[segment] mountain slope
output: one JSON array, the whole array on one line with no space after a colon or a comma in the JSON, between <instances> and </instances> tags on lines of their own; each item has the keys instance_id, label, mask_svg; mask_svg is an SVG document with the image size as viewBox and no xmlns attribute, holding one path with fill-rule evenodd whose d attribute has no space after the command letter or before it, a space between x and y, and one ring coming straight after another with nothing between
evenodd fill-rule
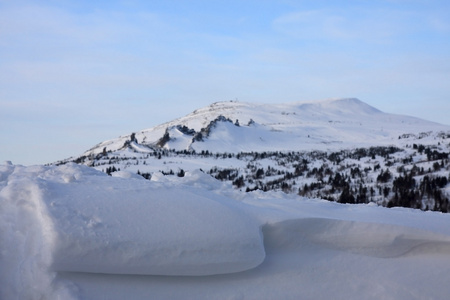
<instances>
[{"instance_id":1,"label":"mountain slope","mask_svg":"<svg viewBox=\"0 0 450 300\"><path fill-rule=\"evenodd\" d=\"M445 212L450 210L448 182L450 149L450 127L411 117L384 113L356 99L335 99L318 102L270 105L229 102L220 102L198 110L186 116L150 129L99 144L81 156L57 163L74 162L90 166L114 176L142 176L147 179L162 181L166 180L165 175L177 175L182 178L186 173L200 170L221 181L228 181L231 186L243 191L279 191L344 203L374 203L384 206L399 206Z\"/></svg>"},{"instance_id":2,"label":"mountain slope","mask_svg":"<svg viewBox=\"0 0 450 300\"><path fill-rule=\"evenodd\" d=\"M398 145L399 136L417 138L434 132L449 131L450 127L412 117L385 113L357 99L346 98L344 99L332 99L314 102L299 102L283 104L260 104L237 102L218 102L197 110L181 118L132 134L100 143L83 154L85 156L94 155L107 151L115 151L127 146L144 153L159 148L181 151L188 150L217 152L280 151L325 150L386 145Z\"/></svg>"}]
</instances>

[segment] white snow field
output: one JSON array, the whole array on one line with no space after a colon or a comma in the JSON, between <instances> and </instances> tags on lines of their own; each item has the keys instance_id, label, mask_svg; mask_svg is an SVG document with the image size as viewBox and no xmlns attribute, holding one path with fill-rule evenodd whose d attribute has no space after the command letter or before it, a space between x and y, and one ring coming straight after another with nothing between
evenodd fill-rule
<instances>
[{"instance_id":1,"label":"white snow field","mask_svg":"<svg viewBox=\"0 0 450 300\"><path fill-rule=\"evenodd\" d=\"M244 193L199 171L187 172L185 177L155 175L150 182L125 171L114 173L114 178L91 168L74 164L25 167L6 163L0 166L0 299L294 299L448 299L450 292L450 215L402 208L389 209L372 205L345 205L276 192L260 192Z\"/></svg>"}]
</instances>

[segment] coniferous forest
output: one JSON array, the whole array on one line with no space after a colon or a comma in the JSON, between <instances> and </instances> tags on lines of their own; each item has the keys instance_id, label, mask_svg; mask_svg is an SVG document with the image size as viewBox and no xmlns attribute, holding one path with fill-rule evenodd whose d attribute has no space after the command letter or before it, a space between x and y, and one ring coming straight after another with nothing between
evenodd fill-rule
<instances>
[{"instance_id":1,"label":"coniferous forest","mask_svg":"<svg viewBox=\"0 0 450 300\"><path fill-rule=\"evenodd\" d=\"M157 149L145 154L137 153L133 156L120 156L113 153L104 151L95 157L80 157L74 162L87 164L109 174L124 169L132 170L147 179L151 179L155 172L168 176L183 177L189 169L181 165L175 168L169 167L175 158L187 161L207 161L208 168L202 167L202 171L223 182L229 182L234 188L245 192L273 190L291 194L296 194L300 197L318 198L347 204L374 203L387 207L403 207L444 212L449 211L449 196L445 189L450 179L449 153L443 147L414 144L403 149L396 147L375 147L329 152L314 151L308 152L252 152L230 153L213 153L206 150L199 152L185 150L180 151ZM164 168L155 171L155 165L161 165L161 161Z\"/></svg>"}]
</instances>

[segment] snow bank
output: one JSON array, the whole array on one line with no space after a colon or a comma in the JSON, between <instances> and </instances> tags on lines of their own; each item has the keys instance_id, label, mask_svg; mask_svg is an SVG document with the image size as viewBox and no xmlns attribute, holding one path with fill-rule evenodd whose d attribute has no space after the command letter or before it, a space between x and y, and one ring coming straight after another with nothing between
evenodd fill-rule
<instances>
[{"instance_id":1,"label":"snow bank","mask_svg":"<svg viewBox=\"0 0 450 300\"><path fill-rule=\"evenodd\" d=\"M185 177L155 175L150 182L127 172L118 172L112 177L90 168L72 164L56 167L26 167L0 164L0 299L277 299L446 299L449 293L450 245L450 215L407 209L389 209L368 205L347 205L303 198L282 193L241 193L199 171L187 172Z\"/></svg>"},{"instance_id":2,"label":"snow bank","mask_svg":"<svg viewBox=\"0 0 450 300\"><path fill-rule=\"evenodd\" d=\"M25 167L6 165L0 169L1 188L0 197L0 239L1 243L0 278L2 299L13 299L15 294L20 299L39 299L41 294L54 289L52 282L55 272L84 272L118 274L174 275L208 275L238 272L253 268L260 264L265 256L259 223L239 209L240 204L223 197L208 197L203 191L201 196L195 189L169 187L159 183L130 178L129 174L121 173L115 178L86 167L70 164L58 167Z\"/></svg>"},{"instance_id":3,"label":"snow bank","mask_svg":"<svg viewBox=\"0 0 450 300\"><path fill-rule=\"evenodd\" d=\"M0 166L0 288L0 299L71 299L74 289L71 284L62 285L54 281L55 273L48 270L52 260L52 250L54 246L55 231L52 220L49 215L42 191L40 187L40 179L37 175L45 169L41 167L15 167L10 164Z\"/></svg>"},{"instance_id":4,"label":"snow bank","mask_svg":"<svg viewBox=\"0 0 450 300\"><path fill-rule=\"evenodd\" d=\"M100 299L106 295L109 300L126 298L141 299L346 299L396 299L447 299L450 290L448 286L450 262L447 236L403 226L331 219L327 218L298 218L268 224L263 228L266 257L263 263L256 268L244 272L212 276L190 277L172 276L168 277L152 276L133 277L127 276L105 276L94 274L65 273L62 277L81 286L90 299ZM325 211L330 208L327 202L312 203L308 201L311 208ZM341 210L330 209L340 216L350 211L348 206ZM427 215L422 213L422 219L427 227ZM269 205L263 201L260 206ZM397 216L402 219L401 213ZM354 211L358 212L360 206Z\"/></svg>"},{"instance_id":5,"label":"snow bank","mask_svg":"<svg viewBox=\"0 0 450 300\"><path fill-rule=\"evenodd\" d=\"M138 173L134 173L127 171L115 171L117 172L112 172L111 175L112 177L116 177L130 179L130 178L144 180L144 178L140 175L136 174Z\"/></svg>"},{"instance_id":6,"label":"snow bank","mask_svg":"<svg viewBox=\"0 0 450 300\"><path fill-rule=\"evenodd\" d=\"M170 187L163 184L142 180L124 180L120 178L110 178L100 173L85 177L67 184L53 181L47 192L50 216L59 232L53 252L53 270L121 274L170 275L206 275L239 272L259 265L264 258L264 252L259 225L239 209L239 204L223 197L200 195L195 189ZM66 174L78 171L80 167L75 165L63 167Z\"/></svg>"}]
</instances>

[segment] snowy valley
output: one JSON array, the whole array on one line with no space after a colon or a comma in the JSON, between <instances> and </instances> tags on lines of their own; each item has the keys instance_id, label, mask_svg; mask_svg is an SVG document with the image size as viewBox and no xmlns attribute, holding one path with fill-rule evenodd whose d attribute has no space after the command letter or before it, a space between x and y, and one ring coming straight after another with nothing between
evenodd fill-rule
<instances>
[{"instance_id":1,"label":"snowy valley","mask_svg":"<svg viewBox=\"0 0 450 300\"><path fill-rule=\"evenodd\" d=\"M272 105L235 102L219 102L167 123L99 144L79 156L45 166L20 166L7 162L0 166L0 299L432 299L447 299L449 292L450 245L449 180L450 127L411 117L384 113L357 99L333 99L323 101Z\"/></svg>"}]
</instances>

